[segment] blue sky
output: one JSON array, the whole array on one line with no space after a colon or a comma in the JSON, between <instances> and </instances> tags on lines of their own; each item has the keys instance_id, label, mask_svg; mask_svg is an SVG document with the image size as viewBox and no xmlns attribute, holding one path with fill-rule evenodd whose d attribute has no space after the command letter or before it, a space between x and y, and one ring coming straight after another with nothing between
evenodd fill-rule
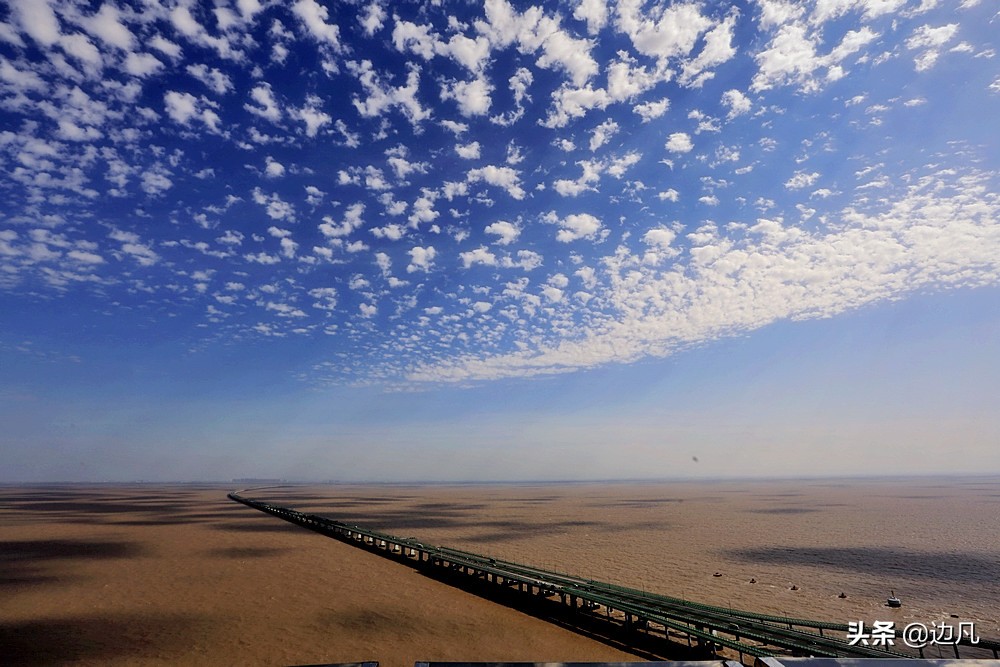
<instances>
[{"instance_id":1,"label":"blue sky","mask_svg":"<svg viewBox=\"0 0 1000 667\"><path fill-rule=\"evenodd\" d=\"M221 0L213 3L14 0L0 6L0 394L2 481L284 478L366 480L551 479L1000 471L1000 288L1000 73L996 51L1000 14L994 2L915 0L684 2L417 3Z\"/></svg>"}]
</instances>

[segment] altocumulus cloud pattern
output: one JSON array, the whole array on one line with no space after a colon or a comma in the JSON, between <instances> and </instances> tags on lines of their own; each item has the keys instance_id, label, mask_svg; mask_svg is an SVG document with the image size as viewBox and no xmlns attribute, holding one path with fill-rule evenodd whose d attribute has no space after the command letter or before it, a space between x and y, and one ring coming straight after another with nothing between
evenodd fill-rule
<instances>
[{"instance_id":1,"label":"altocumulus cloud pattern","mask_svg":"<svg viewBox=\"0 0 1000 667\"><path fill-rule=\"evenodd\" d=\"M0 5L0 287L5 303L46 303L57 311L109 309L118 328L154 326L201 347L254 339L276 347L323 340L329 354L308 373L311 381L404 386L550 374L668 354L705 341L747 332L779 320L829 317L915 292L997 284L1000 272L998 175L1000 90L995 44L1000 25L995 3L886 0L711 2L581 1L526 3L260 1L207 2L11 0Z\"/></svg>"}]
</instances>

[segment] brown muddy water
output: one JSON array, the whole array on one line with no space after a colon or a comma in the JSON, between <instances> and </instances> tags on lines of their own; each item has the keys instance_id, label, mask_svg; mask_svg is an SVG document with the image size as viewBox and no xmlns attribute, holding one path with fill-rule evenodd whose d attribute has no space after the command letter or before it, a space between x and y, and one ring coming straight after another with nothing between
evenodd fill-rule
<instances>
[{"instance_id":1,"label":"brown muddy water","mask_svg":"<svg viewBox=\"0 0 1000 667\"><path fill-rule=\"evenodd\" d=\"M413 486L408 485L296 487L261 490L244 494L422 541L703 602L768 613L833 621L893 621L897 624L972 621L980 637L1000 638L1000 478L910 479ZM884 605L891 590L904 601L901 609L891 609Z\"/></svg>"}]
</instances>

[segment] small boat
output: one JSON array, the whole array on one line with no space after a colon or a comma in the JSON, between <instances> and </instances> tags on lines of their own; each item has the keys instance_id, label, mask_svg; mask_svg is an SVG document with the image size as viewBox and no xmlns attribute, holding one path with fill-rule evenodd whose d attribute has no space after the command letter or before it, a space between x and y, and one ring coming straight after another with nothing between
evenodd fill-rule
<instances>
[{"instance_id":1,"label":"small boat","mask_svg":"<svg viewBox=\"0 0 1000 667\"><path fill-rule=\"evenodd\" d=\"M892 593L888 599L887 597L886 606L894 608L898 608L902 606L901 600L897 597L895 595L894 591L889 591Z\"/></svg>"}]
</instances>

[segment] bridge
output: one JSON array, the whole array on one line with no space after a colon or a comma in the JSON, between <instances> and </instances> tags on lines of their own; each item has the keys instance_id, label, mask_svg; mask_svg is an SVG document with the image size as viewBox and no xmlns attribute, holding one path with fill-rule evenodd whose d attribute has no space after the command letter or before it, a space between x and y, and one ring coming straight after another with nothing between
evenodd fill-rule
<instances>
[{"instance_id":1,"label":"bridge","mask_svg":"<svg viewBox=\"0 0 1000 667\"><path fill-rule=\"evenodd\" d=\"M851 644L846 637L850 627L846 624L763 614L703 604L499 559L447 547L430 545L411 537L404 538L242 496L238 490L227 495L231 500L316 532L420 568L443 580L481 594L502 590L524 603L559 605L568 626L603 626L603 636L615 635L622 646L639 648L649 656L673 655L687 647L691 655L735 657L744 665L762 664L763 659L780 656L827 658L866 658L899 659L918 657L886 647ZM994 659L1000 658L1000 642L980 638L976 644L965 636L952 646L956 659L961 645L992 651Z\"/></svg>"}]
</instances>

